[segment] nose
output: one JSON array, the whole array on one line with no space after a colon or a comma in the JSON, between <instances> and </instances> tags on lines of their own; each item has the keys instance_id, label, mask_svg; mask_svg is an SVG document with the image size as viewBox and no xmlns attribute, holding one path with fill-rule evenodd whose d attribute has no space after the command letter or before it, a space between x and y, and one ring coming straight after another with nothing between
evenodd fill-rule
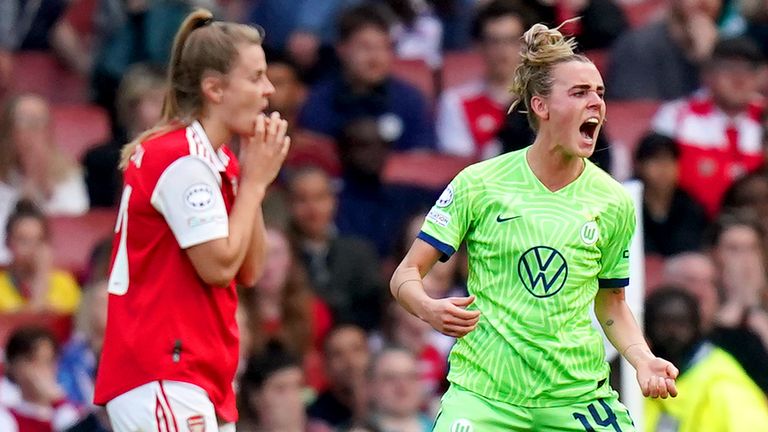
<instances>
[{"instance_id":1,"label":"nose","mask_svg":"<svg viewBox=\"0 0 768 432\"><path fill-rule=\"evenodd\" d=\"M264 97L268 97L275 93L275 88L274 86L269 79L265 76L266 84L266 86L264 90Z\"/></svg>"},{"instance_id":2,"label":"nose","mask_svg":"<svg viewBox=\"0 0 768 432\"><path fill-rule=\"evenodd\" d=\"M591 108L599 109L603 104L604 106L604 99L595 91L590 91L589 94L588 103L588 107Z\"/></svg>"}]
</instances>

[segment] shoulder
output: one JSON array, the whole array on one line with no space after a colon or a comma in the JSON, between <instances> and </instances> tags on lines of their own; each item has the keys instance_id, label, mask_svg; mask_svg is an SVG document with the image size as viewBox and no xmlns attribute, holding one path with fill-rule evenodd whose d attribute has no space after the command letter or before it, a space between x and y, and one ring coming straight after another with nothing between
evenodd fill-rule
<instances>
[{"instance_id":1,"label":"shoulder","mask_svg":"<svg viewBox=\"0 0 768 432\"><path fill-rule=\"evenodd\" d=\"M476 178L481 179L489 175L495 177L504 174L514 174L518 172L520 167L525 161L525 157L526 149L520 149L503 154L471 165L464 170L467 174Z\"/></svg>"},{"instance_id":2,"label":"shoulder","mask_svg":"<svg viewBox=\"0 0 768 432\"><path fill-rule=\"evenodd\" d=\"M619 207L633 207L633 200L626 188L609 174L590 161L586 160L585 173L587 177L586 187L597 197L610 203L614 203Z\"/></svg>"},{"instance_id":3,"label":"shoulder","mask_svg":"<svg viewBox=\"0 0 768 432\"><path fill-rule=\"evenodd\" d=\"M410 102L418 101L423 103L426 99L422 92L414 86L396 77L392 77L387 80L386 87L393 101L401 101L404 99ZM409 104L403 103L397 103L397 106L407 108Z\"/></svg>"}]
</instances>

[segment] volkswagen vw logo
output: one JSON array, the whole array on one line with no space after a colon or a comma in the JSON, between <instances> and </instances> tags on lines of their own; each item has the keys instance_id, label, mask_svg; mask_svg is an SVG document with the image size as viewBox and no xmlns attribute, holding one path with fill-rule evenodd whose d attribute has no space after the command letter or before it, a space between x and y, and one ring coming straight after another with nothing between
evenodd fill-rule
<instances>
[{"instance_id":1,"label":"volkswagen vw logo","mask_svg":"<svg viewBox=\"0 0 768 432\"><path fill-rule=\"evenodd\" d=\"M553 248L546 246L536 246L523 253L518 263L518 274L525 288L534 296L540 298L544 298L552 296L558 293L564 287L568 274L568 268L566 260L560 252Z\"/></svg>"}]
</instances>

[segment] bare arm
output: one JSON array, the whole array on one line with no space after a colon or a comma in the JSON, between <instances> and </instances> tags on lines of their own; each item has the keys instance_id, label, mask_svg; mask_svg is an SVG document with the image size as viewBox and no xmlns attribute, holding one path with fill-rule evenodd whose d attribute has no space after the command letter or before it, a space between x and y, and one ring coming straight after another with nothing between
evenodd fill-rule
<instances>
[{"instance_id":1,"label":"bare arm","mask_svg":"<svg viewBox=\"0 0 768 432\"><path fill-rule=\"evenodd\" d=\"M608 289L604 288L599 290L595 300L594 307L595 313L607 337L612 344L633 367L637 372L637 379L644 396L658 397L677 396L675 381L678 374L677 368L668 361L654 356L644 338L643 334L626 302L623 288Z\"/></svg>"},{"instance_id":2,"label":"bare arm","mask_svg":"<svg viewBox=\"0 0 768 432\"><path fill-rule=\"evenodd\" d=\"M91 67L91 59L87 50L85 50L75 30L66 19L60 19L54 28L51 37L51 44L58 56L62 58L72 69L83 75L89 75Z\"/></svg>"},{"instance_id":3,"label":"bare arm","mask_svg":"<svg viewBox=\"0 0 768 432\"><path fill-rule=\"evenodd\" d=\"M256 134L243 143L243 170L241 186L229 217L229 236L188 248L187 253L194 267L203 280L212 285L221 286L227 285L238 274L246 285L258 278L265 255L264 228L261 207L268 185L274 180L288 151L290 140L285 134L287 129L287 122L275 114L269 120L260 115L255 128Z\"/></svg>"},{"instance_id":4,"label":"bare arm","mask_svg":"<svg viewBox=\"0 0 768 432\"><path fill-rule=\"evenodd\" d=\"M474 301L474 297L435 299L428 296L424 290L422 279L431 269L440 257L441 252L420 239L416 239L410 250L395 271L390 282L390 291L397 301L412 314L427 322L435 329L449 336L461 337L474 330L479 320L480 312L463 309Z\"/></svg>"}]
</instances>

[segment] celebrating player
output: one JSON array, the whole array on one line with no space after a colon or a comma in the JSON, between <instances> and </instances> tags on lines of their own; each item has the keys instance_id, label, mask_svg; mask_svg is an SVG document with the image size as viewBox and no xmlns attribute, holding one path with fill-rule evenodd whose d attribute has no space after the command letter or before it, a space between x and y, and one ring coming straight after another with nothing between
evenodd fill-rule
<instances>
[{"instance_id":1,"label":"celebrating player","mask_svg":"<svg viewBox=\"0 0 768 432\"><path fill-rule=\"evenodd\" d=\"M232 385L238 360L237 297L233 280L237 277L243 285L254 285L264 260L265 236L261 205L267 186L273 181L288 151L287 123L274 113L268 120L262 113L274 88L267 78L261 30L247 25L213 21L210 11L197 10L183 21L174 42L161 124L138 138L122 154L125 184L117 220L113 259L109 283L108 322L95 390L95 403L106 405L114 431L233 431L237 415ZM227 144L234 136L240 137L242 170Z\"/></svg>"},{"instance_id":2,"label":"celebrating player","mask_svg":"<svg viewBox=\"0 0 768 432\"><path fill-rule=\"evenodd\" d=\"M585 57L574 53L575 43L554 29L538 24L525 32L521 63L515 71L512 90L518 101L523 103L536 136L533 146L467 167L452 181L428 214L419 236L391 278L391 292L402 306L443 333L459 338L450 355L449 391L444 395L434 430L439 432L503 430L634 431L629 414L607 382L609 374L601 334L591 326L589 308L594 302L594 310L608 338L636 370L638 382L645 396L660 397L676 396L676 367L652 354L624 298L624 288L628 283L628 248L636 225L632 201L619 183L588 161L605 118L604 85L597 68ZM446 260L465 239L469 257L468 298L431 299L424 291L422 279L438 259Z\"/></svg>"}]
</instances>

